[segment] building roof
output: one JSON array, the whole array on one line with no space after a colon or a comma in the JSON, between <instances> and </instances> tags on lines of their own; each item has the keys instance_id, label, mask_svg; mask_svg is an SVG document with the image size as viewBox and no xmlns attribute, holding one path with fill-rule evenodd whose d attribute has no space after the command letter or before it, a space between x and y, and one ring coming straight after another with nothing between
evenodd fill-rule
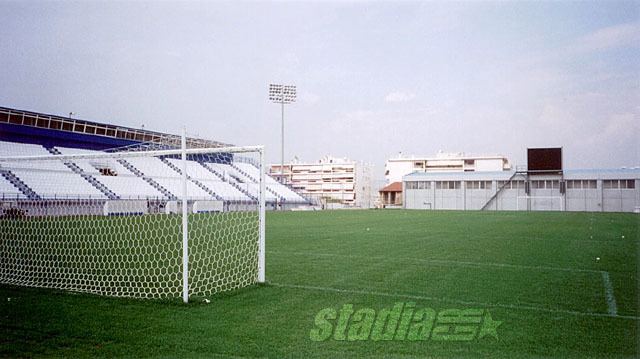
<instances>
[{"instance_id":1,"label":"building roof","mask_svg":"<svg viewBox=\"0 0 640 359\"><path fill-rule=\"evenodd\" d=\"M402 192L402 182L395 182L386 186L379 191L380 192Z\"/></svg>"},{"instance_id":2,"label":"building roof","mask_svg":"<svg viewBox=\"0 0 640 359\"><path fill-rule=\"evenodd\" d=\"M483 159L507 159L507 157L503 155L499 154L468 154L463 152L451 153L447 153L441 151L434 155L410 155L408 156L401 154L397 157L387 159L388 162L407 161L419 160L420 161L424 160L431 161L454 160L460 160Z\"/></svg>"},{"instance_id":3,"label":"building roof","mask_svg":"<svg viewBox=\"0 0 640 359\"><path fill-rule=\"evenodd\" d=\"M29 129L34 128L41 130L47 130L64 133L72 133L82 135L88 135L99 138L109 138L119 140L126 140L134 144L143 143L149 143L158 144L170 147L180 147L181 143L181 135L177 135L117 125L86 120L75 118L23 110L0 106L0 124L7 126L22 127ZM192 137L187 137L187 148L216 147L232 146L230 144L204 139Z\"/></svg>"},{"instance_id":4,"label":"building roof","mask_svg":"<svg viewBox=\"0 0 640 359\"><path fill-rule=\"evenodd\" d=\"M438 180L508 180L515 172L513 169L508 171L484 171L462 172L416 172L403 176L403 181ZM633 168L599 169L571 169L563 171L563 179L573 179L640 179L640 168L635 167ZM543 175L536 175L537 178L545 179ZM547 175L546 176L552 177L555 175Z\"/></svg>"}]
</instances>

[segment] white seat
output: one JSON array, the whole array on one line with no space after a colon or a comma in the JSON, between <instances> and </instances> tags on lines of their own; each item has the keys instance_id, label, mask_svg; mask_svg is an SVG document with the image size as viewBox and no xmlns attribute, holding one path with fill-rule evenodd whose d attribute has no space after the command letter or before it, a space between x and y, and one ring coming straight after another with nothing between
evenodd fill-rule
<instances>
[{"instance_id":1,"label":"white seat","mask_svg":"<svg viewBox=\"0 0 640 359\"><path fill-rule=\"evenodd\" d=\"M122 199L145 198L162 198L166 197L162 193L147 182L130 171L124 166L114 159L99 159L93 160L81 159L77 159L72 161L85 172L91 175L97 180L103 184ZM56 147L62 154L92 154L103 153L99 151L95 151L79 149ZM104 169L108 168L113 175L107 175L99 170L100 168Z\"/></svg>"},{"instance_id":2,"label":"white seat","mask_svg":"<svg viewBox=\"0 0 640 359\"><path fill-rule=\"evenodd\" d=\"M44 160L40 161L18 161L1 163L2 168L10 170L22 181L41 197L48 198L105 198L103 193L78 174L74 172L61 161L57 160ZM49 156L52 154L43 147L39 145L8 142L0 142L0 154L3 156Z\"/></svg>"},{"instance_id":3,"label":"white seat","mask_svg":"<svg viewBox=\"0 0 640 359\"><path fill-rule=\"evenodd\" d=\"M26 197L22 192L6 179L0 175L0 199L22 199Z\"/></svg>"}]
</instances>

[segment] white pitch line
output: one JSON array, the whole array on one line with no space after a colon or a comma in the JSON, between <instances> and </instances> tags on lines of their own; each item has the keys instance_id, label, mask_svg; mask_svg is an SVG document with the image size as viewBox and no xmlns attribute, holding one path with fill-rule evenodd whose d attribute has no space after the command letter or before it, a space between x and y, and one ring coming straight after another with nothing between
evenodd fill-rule
<instances>
[{"instance_id":1,"label":"white pitch line","mask_svg":"<svg viewBox=\"0 0 640 359\"><path fill-rule=\"evenodd\" d=\"M504 263L482 262L461 261L449 260L427 259L404 257L367 256L349 255L325 253L276 251L267 251L270 253L288 255L302 255L322 257L340 257L358 259L387 260L401 261L405 260L426 263L449 265L488 267L523 269L540 270L561 271L591 273L601 273L602 271L598 270L544 266L532 266Z\"/></svg>"},{"instance_id":2,"label":"white pitch line","mask_svg":"<svg viewBox=\"0 0 640 359\"><path fill-rule=\"evenodd\" d=\"M570 310L556 309L532 306L516 305L511 304L495 303L468 301L411 294L391 293L374 291L342 289L330 287L312 286L269 282L269 285L276 287L329 292L379 296L395 298L403 298L416 300L437 301L465 305L492 307L519 310L523 310L574 315L582 316L595 317L618 318L623 319L640 320L640 317L627 315L621 315L606 313L583 312Z\"/></svg>"},{"instance_id":3,"label":"white pitch line","mask_svg":"<svg viewBox=\"0 0 640 359\"><path fill-rule=\"evenodd\" d=\"M605 292L608 309L609 314L616 316L617 314L617 306L613 290L612 284L610 280L609 273L605 271L602 271L602 276L605 289Z\"/></svg>"}]
</instances>

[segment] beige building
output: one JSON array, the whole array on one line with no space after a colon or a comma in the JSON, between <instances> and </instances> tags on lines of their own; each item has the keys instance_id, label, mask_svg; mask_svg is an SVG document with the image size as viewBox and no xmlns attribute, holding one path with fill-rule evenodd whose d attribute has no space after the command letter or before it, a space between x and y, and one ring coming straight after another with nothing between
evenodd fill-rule
<instances>
[{"instance_id":1,"label":"beige building","mask_svg":"<svg viewBox=\"0 0 640 359\"><path fill-rule=\"evenodd\" d=\"M501 155L469 155L462 152L456 153L445 153L441 151L434 156L403 156L401 153L398 157L387 159L385 166L385 176L386 184L389 184L402 181L403 176L416 172L474 172L497 171L509 171L511 167L506 157Z\"/></svg>"},{"instance_id":2,"label":"beige building","mask_svg":"<svg viewBox=\"0 0 640 359\"><path fill-rule=\"evenodd\" d=\"M339 204L345 206L356 206L357 178L357 165L355 161L344 158L338 158L330 156L326 156L317 162L304 162L297 160L284 164L284 172L282 175L281 164L272 164L269 169L269 174L277 180L283 182L297 192L308 198L314 199L319 204Z\"/></svg>"}]
</instances>

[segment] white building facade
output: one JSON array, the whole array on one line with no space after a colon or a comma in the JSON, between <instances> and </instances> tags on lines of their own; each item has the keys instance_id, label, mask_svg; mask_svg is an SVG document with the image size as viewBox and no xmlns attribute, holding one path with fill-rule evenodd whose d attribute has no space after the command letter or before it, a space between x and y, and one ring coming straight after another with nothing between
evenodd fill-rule
<instances>
[{"instance_id":1,"label":"white building facade","mask_svg":"<svg viewBox=\"0 0 640 359\"><path fill-rule=\"evenodd\" d=\"M430 157L422 156L414 156L406 157L401 154L396 158L388 159L385 164L385 174L386 184L402 181L403 176L416 172L470 172L493 171L507 171L511 169L508 159L504 156L500 155L468 155L464 153L448 153L440 152L435 156Z\"/></svg>"},{"instance_id":2,"label":"white building facade","mask_svg":"<svg viewBox=\"0 0 640 359\"><path fill-rule=\"evenodd\" d=\"M269 171L270 175L280 181L284 180L284 183L305 197L313 200L317 203L331 207L335 205L348 206L356 206L357 193L363 195L370 192L370 186L362 183L358 184L358 166L356 162L347 158L342 158L326 156L316 162L308 162L294 161L284 164L284 172L282 176L281 164L271 164Z\"/></svg>"},{"instance_id":3,"label":"white building facade","mask_svg":"<svg viewBox=\"0 0 640 359\"><path fill-rule=\"evenodd\" d=\"M530 175L525 172L508 171L484 172L431 173L427 172L410 174L403 177L403 198L404 208L411 209L476 210L532 210L565 211L622 212L640 212L640 168L624 169L566 170L561 174L544 174Z\"/></svg>"}]
</instances>

